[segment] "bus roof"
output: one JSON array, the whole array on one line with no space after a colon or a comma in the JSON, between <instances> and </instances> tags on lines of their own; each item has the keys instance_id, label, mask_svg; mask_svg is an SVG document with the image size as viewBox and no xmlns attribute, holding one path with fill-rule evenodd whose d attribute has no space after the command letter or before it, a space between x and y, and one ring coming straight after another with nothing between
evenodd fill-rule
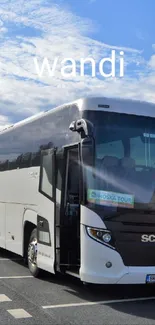
<instances>
[{"instance_id":1,"label":"bus roof","mask_svg":"<svg viewBox=\"0 0 155 325\"><path fill-rule=\"evenodd\" d=\"M76 105L78 106L80 111L89 110L107 111L112 112L123 113L133 115L145 116L150 117L155 117L155 104L153 103L136 100L121 98L99 97L85 97L87 98L83 98L73 101L74 102L69 102L46 111L41 112L35 115L29 117L23 120L9 126L3 129L1 129L0 134L7 132L14 128L30 123L35 120L37 120L45 116L46 115L50 115L55 112L61 112L65 106Z\"/></svg>"},{"instance_id":2,"label":"bus roof","mask_svg":"<svg viewBox=\"0 0 155 325\"><path fill-rule=\"evenodd\" d=\"M101 110L114 112L143 116L155 117L155 103L145 102L146 101L135 100L122 98L118 98L98 97L88 97L90 98L86 98L78 100L78 105L80 110Z\"/></svg>"}]
</instances>

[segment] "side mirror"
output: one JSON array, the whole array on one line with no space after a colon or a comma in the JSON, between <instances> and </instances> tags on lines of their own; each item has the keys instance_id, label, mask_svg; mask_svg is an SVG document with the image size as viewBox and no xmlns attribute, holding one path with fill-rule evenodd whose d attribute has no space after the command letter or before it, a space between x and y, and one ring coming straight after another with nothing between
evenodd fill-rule
<instances>
[{"instance_id":1,"label":"side mirror","mask_svg":"<svg viewBox=\"0 0 155 325\"><path fill-rule=\"evenodd\" d=\"M70 124L69 129L73 132L78 132L81 136L81 138L91 137L93 136L93 132L94 128L93 124L89 121L85 119L80 119L76 121L74 121Z\"/></svg>"},{"instance_id":2,"label":"side mirror","mask_svg":"<svg viewBox=\"0 0 155 325\"><path fill-rule=\"evenodd\" d=\"M95 157L95 149L94 130L94 125L88 120L84 119L80 119L76 121L74 121L70 124L69 128L72 132L76 132L80 134L81 138L80 146L80 150L81 160L83 164L88 166L91 167L92 167L94 177Z\"/></svg>"}]
</instances>

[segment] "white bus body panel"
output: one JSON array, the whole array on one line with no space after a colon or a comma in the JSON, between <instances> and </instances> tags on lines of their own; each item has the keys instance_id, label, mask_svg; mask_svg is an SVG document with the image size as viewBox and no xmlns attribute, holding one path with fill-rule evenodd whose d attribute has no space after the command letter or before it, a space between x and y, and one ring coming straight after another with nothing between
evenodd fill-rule
<instances>
[{"instance_id":1,"label":"white bus body panel","mask_svg":"<svg viewBox=\"0 0 155 325\"><path fill-rule=\"evenodd\" d=\"M17 169L0 173L0 184L4 184L0 188L0 215L1 213L0 222L0 247L4 248L19 255L23 256L24 228L24 226L27 221L33 223L37 228L37 215L38 213L46 219L47 219L49 223L52 246L38 244L38 266L43 269L53 273L54 271L54 203L38 192L39 182L39 167L31 167L29 168Z\"/></svg>"},{"instance_id":2,"label":"white bus body panel","mask_svg":"<svg viewBox=\"0 0 155 325\"><path fill-rule=\"evenodd\" d=\"M21 245L23 238L23 217L24 209L23 205L19 204L11 204L7 203L6 206L6 249L10 251L14 252L20 255L22 255L22 245Z\"/></svg>"},{"instance_id":3,"label":"white bus body panel","mask_svg":"<svg viewBox=\"0 0 155 325\"><path fill-rule=\"evenodd\" d=\"M6 245L5 240L6 228L5 213L5 203L0 203L0 246L1 248L5 248Z\"/></svg>"},{"instance_id":4,"label":"white bus body panel","mask_svg":"<svg viewBox=\"0 0 155 325\"><path fill-rule=\"evenodd\" d=\"M22 256L23 254L23 245L24 225L26 221L33 222L34 218L31 220L27 220L28 212L26 215L24 211L33 211L33 214L37 215L37 201L38 191L39 171L39 167L33 167L31 168L17 169L0 173L0 184L4 184L0 188L0 211L1 215L0 222L0 247L6 248L6 249ZM35 177L33 176L35 172Z\"/></svg>"},{"instance_id":5,"label":"white bus body panel","mask_svg":"<svg viewBox=\"0 0 155 325\"><path fill-rule=\"evenodd\" d=\"M54 269L55 257L55 230L54 232L55 227L54 208L54 203L50 200L44 196L40 194L38 194L39 201L38 206L38 213L39 215L47 220L49 224L49 233L51 241L51 246L45 245L47 244L42 244L38 242L37 249L38 250L37 255L37 263L38 267L49 272L54 273L55 273ZM44 234L41 235L44 236Z\"/></svg>"},{"instance_id":6,"label":"white bus body panel","mask_svg":"<svg viewBox=\"0 0 155 325\"><path fill-rule=\"evenodd\" d=\"M82 281L90 283L103 284L140 284L146 283L146 274L155 274L155 267L129 267L125 266L122 259L120 255L116 250L109 248L102 244L94 240L87 235L86 229L85 225L89 226L106 229L104 223L97 214L85 207L81 206L81 260L80 277ZM106 264L107 262L112 262L112 267L107 269Z\"/></svg>"}]
</instances>

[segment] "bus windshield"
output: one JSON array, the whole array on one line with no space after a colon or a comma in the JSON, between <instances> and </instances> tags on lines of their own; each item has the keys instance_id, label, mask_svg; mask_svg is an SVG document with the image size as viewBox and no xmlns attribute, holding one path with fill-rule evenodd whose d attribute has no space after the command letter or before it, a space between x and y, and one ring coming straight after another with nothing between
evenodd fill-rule
<instances>
[{"instance_id":1,"label":"bus windshield","mask_svg":"<svg viewBox=\"0 0 155 325\"><path fill-rule=\"evenodd\" d=\"M148 117L130 115L99 111L87 111L87 119L94 123L95 131L95 143L96 147L95 160L95 168L93 172L91 168L86 167L86 184L87 203L90 205L96 205L104 207L110 206L116 209L123 208L155 210L155 119Z\"/></svg>"}]
</instances>

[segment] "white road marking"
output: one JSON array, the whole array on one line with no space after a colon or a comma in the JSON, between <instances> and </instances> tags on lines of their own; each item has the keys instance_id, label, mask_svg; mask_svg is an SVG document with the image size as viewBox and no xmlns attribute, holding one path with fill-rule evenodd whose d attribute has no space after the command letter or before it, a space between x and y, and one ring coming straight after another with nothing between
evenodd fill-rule
<instances>
[{"instance_id":1,"label":"white road marking","mask_svg":"<svg viewBox=\"0 0 155 325\"><path fill-rule=\"evenodd\" d=\"M9 298L4 294L0 294L0 302L2 302L13 301Z\"/></svg>"},{"instance_id":2,"label":"white road marking","mask_svg":"<svg viewBox=\"0 0 155 325\"><path fill-rule=\"evenodd\" d=\"M22 279L27 278L33 278L33 276L29 275L31 276L22 276L18 275L20 276L0 276L0 279L21 279L24 278Z\"/></svg>"},{"instance_id":3,"label":"white road marking","mask_svg":"<svg viewBox=\"0 0 155 325\"><path fill-rule=\"evenodd\" d=\"M13 317L17 319L22 318L28 318L32 317L30 314L23 309L9 309L11 310L7 310Z\"/></svg>"},{"instance_id":4,"label":"white road marking","mask_svg":"<svg viewBox=\"0 0 155 325\"><path fill-rule=\"evenodd\" d=\"M120 303L129 302L144 301L151 300L155 300L155 297L142 297L140 298L134 298L122 299L110 300L100 301L88 302L74 303L64 304L54 305L42 306L43 309L49 309L70 307L87 306L96 305L105 304L109 304Z\"/></svg>"}]
</instances>

